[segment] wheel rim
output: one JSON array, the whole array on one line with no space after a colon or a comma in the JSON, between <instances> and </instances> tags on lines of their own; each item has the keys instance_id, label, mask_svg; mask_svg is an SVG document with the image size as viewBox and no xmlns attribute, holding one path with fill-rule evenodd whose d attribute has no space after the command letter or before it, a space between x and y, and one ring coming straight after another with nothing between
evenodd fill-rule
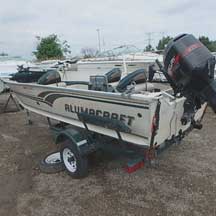
<instances>
[{"instance_id":1,"label":"wheel rim","mask_svg":"<svg viewBox=\"0 0 216 216\"><path fill-rule=\"evenodd\" d=\"M48 164L57 164L61 162L60 152L55 152L57 153L50 154L50 155L46 157L45 162Z\"/></svg>"},{"instance_id":2,"label":"wheel rim","mask_svg":"<svg viewBox=\"0 0 216 216\"><path fill-rule=\"evenodd\" d=\"M66 167L69 171L73 173L76 172L77 168L77 163L76 158L74 154L69 148L66 148L64 149L62 154L64 163Z\"/></svg>"}]
</instances>

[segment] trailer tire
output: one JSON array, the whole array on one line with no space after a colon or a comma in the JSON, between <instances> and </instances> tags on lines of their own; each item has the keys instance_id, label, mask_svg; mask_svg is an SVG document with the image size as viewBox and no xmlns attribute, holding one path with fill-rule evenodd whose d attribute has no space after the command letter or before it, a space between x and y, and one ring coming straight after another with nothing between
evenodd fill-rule
<instances>
[{"instance_id":1,"label":"trailer tire","mask_svg":"<svg viewBox=\"0 0 216 216\"><path fill-rule=\"evenodd\" d=\"M77 179L86 177L88 173L88 160L86 156L81 155L77 147L77 145L70 140L66 140L61 144L60 151L61 159L63 162L65 167L68 174L74 178L78 178Z\"/></svg>"},{"instance_id":2,"label":"trailer tire","mask_svg":"<svg viewBox=\"0 0 216 216\"><path fill-rule=\"evenodd\" d=\"M65 170L65 167L63 161L61 159L59 150L54 152L50 153L45 156L40 162L39 165L39 169L40 167L41 172L49 174L60 172Z\"/></svg>"}]
</instances>

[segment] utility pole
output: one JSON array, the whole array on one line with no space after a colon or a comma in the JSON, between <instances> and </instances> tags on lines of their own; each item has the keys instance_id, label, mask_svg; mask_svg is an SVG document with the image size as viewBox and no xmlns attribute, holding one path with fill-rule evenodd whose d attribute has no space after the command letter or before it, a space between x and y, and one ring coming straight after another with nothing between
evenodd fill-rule
<instances>
[{"instance_id":1,"label":"utility pole","mask_svg":"<svg viewBox=\"0 0 216 216\"><path fill-rule=\"evenodd\" d=\"M104 37L103 38L103 43L102 48L103 46L103 51L105 51L105 47L106 45Z\"/></svg>"},{"instance_id":2,"label":"utility pole","mask_svg":"<svg viewBox=\"0 0 216 216\"><path fill-rule=\"evenodd\" d=\"M97 29L96 30L98 34L98 43L99 51L101 54L101 47L100 34L100 29L99 28Z\"/></svg>"},{"instance_id":3,"label":"utility pole","mask_svg":"<svg viewBox=\"0 0 216 216\"><path fill-rule=\"evenodd\" d=\"M146 32L148 44L146 48L146 51L151 51L152 47L151 43L153 40L152 35L155 33L153 32L148 32L147 34Z\"/></svg>"}]
</instances>

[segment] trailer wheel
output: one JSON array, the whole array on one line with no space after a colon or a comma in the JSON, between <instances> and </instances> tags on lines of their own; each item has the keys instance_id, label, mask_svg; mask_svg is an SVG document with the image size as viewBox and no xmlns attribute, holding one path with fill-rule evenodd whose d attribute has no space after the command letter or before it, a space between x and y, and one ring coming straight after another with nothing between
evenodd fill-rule
<instances>
[{"instance_id":1,"label":"trailer wheel","mask_svg":"<svg viewBox=\"0 0 216 216\"><path fill-rule=\"evenodd\" d=\"M61 148L60 155L61 153L61 158L69 175L73 177L74 178L82 178L86 176L88 172L88 162L87 157L81 155L75 143L71 143L73 142L69 140L66 140L63 144L62 142Z\"/></svg>"},{"instance_id":2,"label":"trailer wheel","mask_svg":"<svg viewBox=\"0 0 216 216\"><path fill-rule=\"evenodd\" d=\"M65 168L64 164L61 159L60 154L60 152L58 151L53 152L48 154L40 161L39 166L40 170L44 173L49 173L47 174L55 173L65 170Z\"/></svg>"}]
</instances>

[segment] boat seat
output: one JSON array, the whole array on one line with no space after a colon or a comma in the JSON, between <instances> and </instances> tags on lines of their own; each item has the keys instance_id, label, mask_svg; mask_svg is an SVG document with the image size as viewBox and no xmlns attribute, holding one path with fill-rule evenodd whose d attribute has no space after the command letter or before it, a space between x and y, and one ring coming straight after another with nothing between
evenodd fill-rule
<instances>
[{"instance_id":1,"label":"boat seat","mask_svg":"<svg viewBox=\"0 0 216 216\"><path fill-rule=\"evenodd\" d=\"M61 82L61 78L60 74L56 71L50 71L45 73L44 73L37 82L38 84L43 85L47 85L59 83Z\"/></svg>"},{"instance_id":2,"label":"boat seat","mask_svg":"<svg viewBox=\"0 0 216 216\"><path fill-rule=\"evenodd\" d=\"M131 73L126 76L121 80L120 81L116 87L116 90L119 92L123 92L127 90L129 86L133 84L133 83L137 84L135 86L135 91L149 91L153 90L154 87L153 84L147 83L147 73L145 69L139 69Z\"/></svg>"},{"instance_id":3,"label":"boat seat","mask_svg":"<svg viewBox=\"0 0 216 216\"><path fill-rule=\"evenodd\" d=\"M145 91L147 91L151 92L155 90L154 84L147 82L145 83L135 85L134 92L137 93Z\"/></svg>"},{"instance_id":4,"label":"boat seat","mask_svg":"<svg viewBox=\"0 0 216 216\"><path fill-rule=\"evenodd\" d=\"M54 86L63 87L67 87L66 83L64 82L60 82L56 83L48 84L50 86Z\"/></svg>"},{"instance_id":5,"label":"boat seat","mask_svg":"<svg viewBox=\"0 0 216 216\"><path fill-rule=\"evenodd\" d=\"M107 78L108 83L115 83L119 81L120 81L122 73L121 69L119 68L113 68L113 69L106 73L105 75Z\"/></svg>"}]
</instances>

